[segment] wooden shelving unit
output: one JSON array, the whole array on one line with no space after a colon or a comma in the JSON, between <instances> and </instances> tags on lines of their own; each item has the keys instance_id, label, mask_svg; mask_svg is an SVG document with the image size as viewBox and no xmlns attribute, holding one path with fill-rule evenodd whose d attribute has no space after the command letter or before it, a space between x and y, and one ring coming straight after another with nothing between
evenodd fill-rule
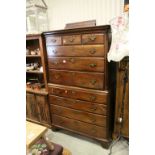
<instances>
[{"instance_id":1,"label":"wooden shelving unit","mask_svg":"<svg viewBox=\"0 0 155 155\"><path fill-rule=\"evenodd\" d=\"M40 34L36 34L34 35L27 35L26 38L26 48L29 52L28 56L27 54L26 57L26 62L27 66L36 66L33 64L37 64L37 68L33 70L27 70L26 73L26 80L27 84L26 91L26 116L27 120L30 120L35 123L42 124L42 125L50 127L51 125L49 110L48 100L47 81L46 75L45 60L44 50L43 45L42 38ZM32 51L36 51L37 49L39 52L39 54L33 55L31 55ZM36 85L40 85L41 88L37 88L33 87ZM42 67L42 69L40 72L40 68Z\"/></svg>"}]
</instances>

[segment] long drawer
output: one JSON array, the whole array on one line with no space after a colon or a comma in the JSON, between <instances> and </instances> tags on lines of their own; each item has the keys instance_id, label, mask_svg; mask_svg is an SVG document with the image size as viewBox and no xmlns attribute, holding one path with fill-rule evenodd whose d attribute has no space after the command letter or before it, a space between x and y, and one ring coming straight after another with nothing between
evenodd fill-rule
<instances>
[{"instance_id":1,"label":"long drawer","mask_svg":"<svg viewBox=\"0 0 155 155\"><path fill-rule=\"evenodd\" d=\"M52 84L48 84L48 88L49 94L52 94L57 96L70 98L74 99L87 101L91 102L95 102L103 104L108 104L108 102L109 92L107 91L101 91L88 89L80 88L75 87L67 86Z\"/></svg>"},{"instance_id":2,"label":"long drawer","mask_svg":"<svg viewBox=\"0 0 155 155\"><path fill-rule=\"evenodd\" d=\"M98 73L82 72L68 71L60 70L50 69L49 72L49 82L52 83L57 84L61 84L71 86L75 86L87 88L98 89L103 90L104 88L104 74L102 73Z\"/></svg>"},{"instance_id":3,"label":"long drawer","mask_svg":"<svg viewBox=\"0 0 155 155\"><path fill-rule=\"evenodd\" d=\"M70 118L85 122L95 124L97 125L106 127L107 125L107 120L106 122L107 117L105 116L94 114L78 110L75 110L73 109L60 106L54 105L51 104L50 106L52 114L54 114Z\"/></svg>"},{"instance_id":4,"label":"long drawer","mask_svg":"<svg viewBox=\"0 0 155 155\"><path fill-rule=\"evenodd\" d=\"M93 57L104 57L105 55L105 49L104 45L75 45L73 46L47 46L47 53L48 57L59 56L76 56Z\"/></svg>"},{"instance_id":5,"label":"long drawer","mask_svg":"<svg viewBox=\"0 0 155 155\"><path fill-rule=\"evenodd\" d=\"M48 58L48 65L49 69L63 69L61 70L65 69L69 70L84 71L89 71L100 72L104 72L105 60L104 58L100 58L84 57L51 57L53 58Z\"/></svg>"},{"instance_id":6,"label":"long drawer","mask_svg":"<svg viewBox=\"0 0 155 155\"><path fill-rule=\"evenodd\" d=\"M67 118L55 115L52 115L52 124L56 126L64 128L69 129L75 132L80 132L81 134L83 133L87 135L91 135L89 136L101 139L108 138L107 135L108 135L107 132L106 128L97 126L95 125L93 125L79 121L72 119Z\"/></svg>"},{"instance_id":7,"label":"long drawer","mask_svg":"<svg viewBox=\"0 0 155 155\"><path fill-rule=\"evenodd\" d=\"M53 95L49 95L49 102L50 104L59 105L65 107L72 108L78 110L87 111L85 112L90 112L103 115L107 115L107 106L103 104L98 104L94 102L89 102L78 100L71 99L62 97L60 97Z\"/></svg>"}]
</instances>

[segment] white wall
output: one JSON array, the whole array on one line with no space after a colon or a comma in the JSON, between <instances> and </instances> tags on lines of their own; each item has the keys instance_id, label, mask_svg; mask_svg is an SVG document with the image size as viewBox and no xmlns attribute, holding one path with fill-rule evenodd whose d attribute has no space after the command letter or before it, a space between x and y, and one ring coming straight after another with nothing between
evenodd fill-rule
<instances>
[{"instance_id":1,"label":"white wall","mask_svg":"<svg viewBox=\"0 0 155 155\"><path fill-rule=\"evenodd\" d=\"M101 25L108 24L108 21L112 18L116 16L121 14L123 12L123 8L124 0L46 0L48 7L49 28L49 30L64 29L66 23L70 23L75 22L84 21L96 19L96 21L97 25Z\"/></svg>"}]
</instances>

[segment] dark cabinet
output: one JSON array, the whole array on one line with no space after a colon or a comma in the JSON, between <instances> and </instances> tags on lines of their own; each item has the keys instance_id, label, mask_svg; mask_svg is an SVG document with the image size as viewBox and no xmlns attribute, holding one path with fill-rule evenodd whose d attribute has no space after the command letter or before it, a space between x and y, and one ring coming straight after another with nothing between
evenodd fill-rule
<instances>
[{"instance_id":1,"label":"dark cabinet","mask_svg":"<svg viewBox=\"0 0 155 155\"><path fill-rule=\"evenodd\" d=\"M47 100L47 98L48 100L47 95L40 95L31 93L27 93L26 96L26 102L27 100L26 109L27 119L46 126L50 126L50 120L49 109Z\"/></svg>"},{"instance_id":2,"label":"dark cabinet","mask_svg":"<svg viewBox=\"0 0 155 155\"><path fill-rule=\"evenodd\" d=\"M114 131L113 135L114 139L120 134L122 136L126 138L129 138L129 58L125 58L118 64L117 69L117 82L116 97L115 114Z\"/></svg>"}]
</instances>

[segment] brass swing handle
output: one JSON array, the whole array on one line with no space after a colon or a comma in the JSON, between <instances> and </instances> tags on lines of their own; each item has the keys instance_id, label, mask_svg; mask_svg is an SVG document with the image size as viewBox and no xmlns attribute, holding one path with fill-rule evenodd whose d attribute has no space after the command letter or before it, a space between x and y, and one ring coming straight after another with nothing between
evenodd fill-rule
<instances>
[{"instance_id":1,"label":"brass swing handle","mask_svg":"<svg viewBox=\"0 0 155 155\"><path fill-rule=\"evenodd\" d=\"M94 134L98 131L94 128L91 129L92 134Z\"/></svg>"},{"instance_id":2,"label":"brass swing handle","mask_svg":"<svg viewBox=\"0 0 155 155\"><path fill-rule=\"evenodd\" d=\"M91 101L95 101L96 100L96 96L90 96L89 99Z\"/></svg>"},{"instance_id":3,"label":"brass swing handle","mask_svg":"<svg viewBox=\"0 0 155 155\"><path fill-rule=\"evenodd\" d=\"M93 63L92 63L88 65L92 68L97 66L97 64Z\"/></svg>"},{"instance_id":4,"label":"brass swing handle","mask_svg":"<svg viewBox=\"0 0 155 155\"><path fill-rule=\"evenodd\" d=\"M97 110L97 106L96 106L93 104L90 108L91 111L96 111Z\"/></svg>"},{"instance_id":5,"label":"brass swing handle","mask_svg":"<svg viewBox=\"0 0 155 155\"><path fill-rule=\"evenodd\" d=\"M75 59L73 58L69 58L69 60L71 63L75 63Z\"/></svg>"},{"instance_id":6,"label":"brass swing handle","mask_svg":"<svg viewBox=\"0 0 155 155\"><path fill-rule=\"evenodd\" d=\"M57 51L53 49L52 51L55 55L57 52Z\"/></svg>"},{"instance_id":7,"label":"brass swing handle","mask_svg":"<svg viewBox=\"0 0 155 155\"><path fill-rule=\"evenodd\" d=\"M96 53L96 49L94 48L93 48L89 50L90 55L91 54L95 54Z\"/></svg>"},{"instance_id":8,"label":"brass swing handle","mask_svg":"<svg viewBox=\"0 0 155 155\"><path fill-rule=\"evenodd\" d=\"M97 38L96 37L95 35L90 35L89 37L88 35L88 40L93 41Z\"/></svg>"},{"instance_id":9,"label":"brass swing handle","mask_svg":"<svg viewBox=\"0 0 155 155\"><path fill-rule=\"evenodd\" d=\"M96 118L92 117L90 117L91 122L94 122L92 123L96 122Z\"/></svg>"},{"instance_id":10,"label":"brass swing handle","mask_svg":"<svg viewBox=\"0 0 155 155\"><path fill-rule=\"evenodd\" d=\"M58 79L62 76L59 74L57 74L54 76L56 80L57 79Z\"/></svg>"},{"instance_id":11,"label":"brass swing handle","mask_svg":"<svg viewBox=\"0 0 155 155\"><path fill-rule=\"evenodd\" d=\"M55 39L51 39L51 42L55 43L57 40Z\"/></svg>"},{"instance_id":12,"label":"brass swing handle","mask_svg":"<svg viewBox=\"0 0 155 155\"><path fill-rule=\"evenodd\" d=\"M62 109L56 109L56 111L59 115L60 114L63 112Z\"/></svg>"},{"instance_id":13,"label":"brass swing handle","mask_svg":"<svg viewBox=\"0 0 155 155\"><path fill-rule=\"evenodd\" d=\"M94 79L89 82L93 85L95 85L97 81L97 80Z\"/></svg>"},{"instance_id":14,"label":"brass swing handle","mask_svg":"<svg viewBox=\"0 0 155 155\"><path fill-rule=\"evenodd\" d=\"M70 43L74 42L75 38L76 37L72 36L69 38L69 42L72 42Z\"/></svg>"}]
</instances>

